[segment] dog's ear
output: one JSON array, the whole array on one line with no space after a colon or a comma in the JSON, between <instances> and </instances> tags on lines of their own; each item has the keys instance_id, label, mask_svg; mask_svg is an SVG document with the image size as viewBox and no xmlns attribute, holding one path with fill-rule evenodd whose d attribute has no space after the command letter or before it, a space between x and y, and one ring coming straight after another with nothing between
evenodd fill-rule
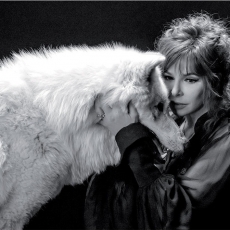
<instances>
[{"instance_id":1,"label":"dog's ear","mask_svg":"<svg viewBox=\"0 0 230 230\"><path fill-rule=\"evenodd\" d=\"M149 51L145 53L146 59L147 57L150 62L151 68L154 68L165 61L166 57L165 59L165 56L158 52Z\"/></svg>"},{"instance_id":2,"label":"dog's ear","mask_svg":"<svg viewBox=\"0 0 230 230\"><path fill-rule=\"evenodd\" d=\"M146 52L146 53L145 57L147 58L145 67L146 71L145 78L147 81L147 82L151 82L152 77L152 73L154 73L154 76L161 76L161 70L158 66L164 62L165 60L165 58L161 53L157 52Z\"/></svg>"}]
</instances>

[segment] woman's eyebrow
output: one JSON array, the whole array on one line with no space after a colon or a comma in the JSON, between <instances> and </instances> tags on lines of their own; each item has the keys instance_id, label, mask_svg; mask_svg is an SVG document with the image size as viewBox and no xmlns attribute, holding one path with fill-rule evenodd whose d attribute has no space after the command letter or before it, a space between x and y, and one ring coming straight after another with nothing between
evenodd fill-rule
<instances>
[{"instance_id":1,"label":"woman's eyebrow","mask_svg":"<svg viewBox=\"0 0 230 230\"><path fill-rule=\"evenodd\" d=\"M184 74L182 73L181 72L181 76L186 77L194 75L198 77L200 77L197 73L193 72L189 72ZM165 70L164 74L172 76L172 74L170 72L166 71Z\"/></svg>"},{"instance_id":2,"label":"woman's eyebrow","mask_svg":"<svg viewBox=\"0 0 230 230\"><path fill-rule=\"evenodd\" d=\"M190 72L183 75L185 76L189 76L194 75L198 77L200 76L196 73L191 72L190 74Z\"/></svg>"}]
</instances>

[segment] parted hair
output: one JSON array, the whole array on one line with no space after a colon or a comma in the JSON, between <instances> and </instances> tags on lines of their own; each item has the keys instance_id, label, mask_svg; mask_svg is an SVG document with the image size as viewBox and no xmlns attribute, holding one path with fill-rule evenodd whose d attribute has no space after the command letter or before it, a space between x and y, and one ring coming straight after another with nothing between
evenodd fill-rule
<instances>
[{"instance_id":1,"label":"parted hair","mask_svg":"<svg viewBox=\"0 0 230 230\"><path fill-rule=\"evenodd\" d=\"M227 20L221 19L214 19L214 16L207 13L196 13L188 15L186 18L179 18L174 20L166 26L161 36L156 40L155 47L157 50L166 56L166 60L162 66L162 72L166 71L170 66L176 62L186 59L187 67L191 69L199 76L203 77L205 84L205 88L203 97L204 103L208 107L208 111L210 118L205 124L206 131L209 131L215 124L218 119L219 118L226 115L230 107L229 74L230 76L230 40L228 24Z\"/></svg>"}]
</instances>

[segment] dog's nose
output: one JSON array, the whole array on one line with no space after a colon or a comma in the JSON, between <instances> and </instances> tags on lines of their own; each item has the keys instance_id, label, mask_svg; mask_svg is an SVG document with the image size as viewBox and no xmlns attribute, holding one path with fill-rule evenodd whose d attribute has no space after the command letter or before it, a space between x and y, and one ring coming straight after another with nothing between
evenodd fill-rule
<instances>
[{"instance_id":1,"label":"dog's nose","mask_svg":"<svg viewBox=\"0 0 230 230\"><path fill-rule=\"evenodd\" d=\"M189 140L185 137L184 133L180 130L178 133L179 138L182 143L182 144L186 144L188 141Z\"/></svg>"}]
</instances>

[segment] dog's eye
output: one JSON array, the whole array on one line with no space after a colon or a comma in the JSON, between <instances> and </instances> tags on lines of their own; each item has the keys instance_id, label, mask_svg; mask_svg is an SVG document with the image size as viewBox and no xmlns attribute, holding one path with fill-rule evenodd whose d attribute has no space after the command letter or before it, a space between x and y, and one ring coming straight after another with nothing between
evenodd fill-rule
<instances>
[{"instance_id":1,"label":"dog's eye","mask_svg":"<svg viewBox=\"0 0 230 230\"><path fill-rule=\"evenodd\" d=\"M161 112L163 112L164 108L164 106L163 102L159 102L155 107Z\"/></svg>"},{"instance_id":2,"label":"dog's eye","mask_svg":"<svg viewBox=\"0 0 230 230\"><path fill-rule=\"evenodd\" d=\"M148 74L147 76L147 80L146 78L147 82L151 83L149 82L151 82L151 77L153 70L154 69L151 69Z\"/></svg>"}]
</instances>

